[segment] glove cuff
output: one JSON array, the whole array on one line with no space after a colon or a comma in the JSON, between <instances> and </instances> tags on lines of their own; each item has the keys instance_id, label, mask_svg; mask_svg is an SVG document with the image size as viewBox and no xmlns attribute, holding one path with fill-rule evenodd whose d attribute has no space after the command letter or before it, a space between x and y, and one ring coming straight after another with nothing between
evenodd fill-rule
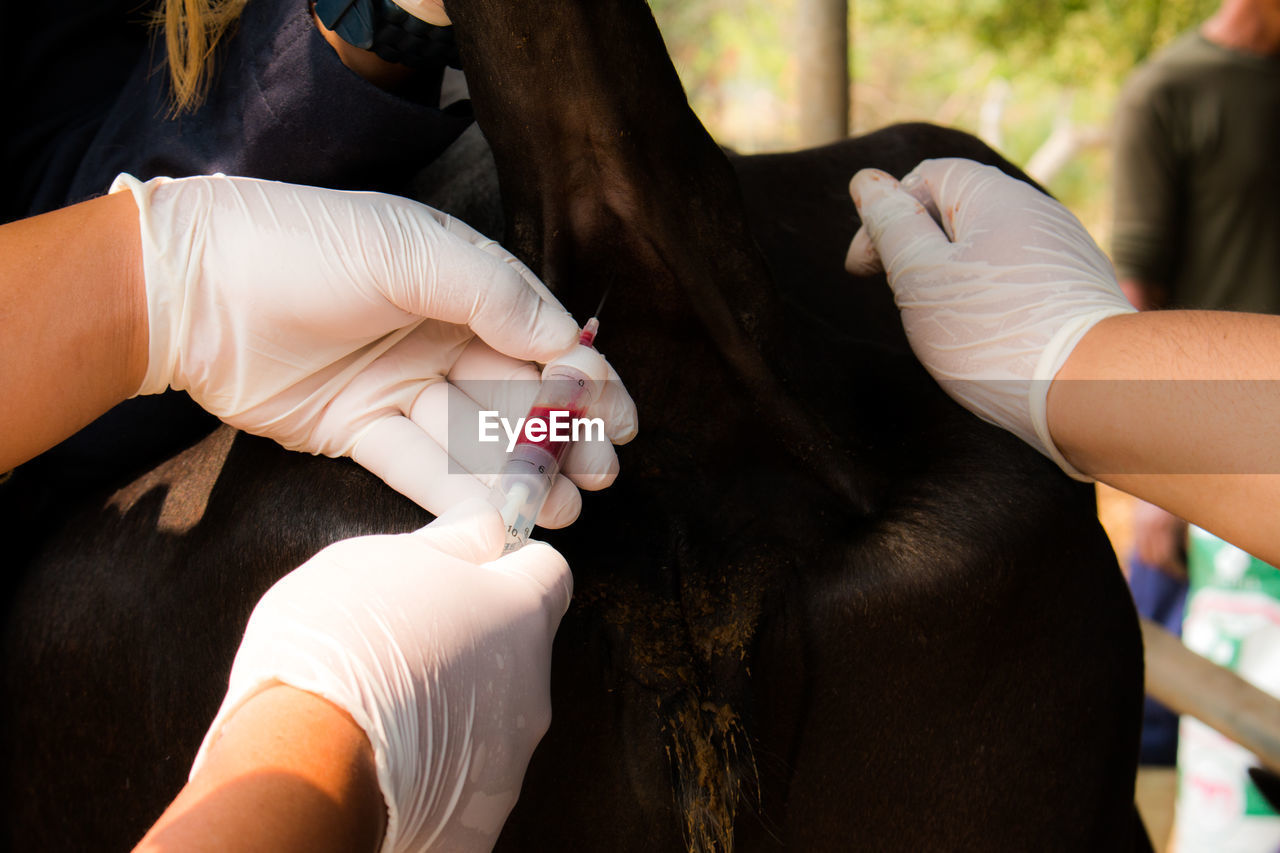
<instances>
[{"instance_id":1,"label":"glove cuff","mask_svg":"<svg viewBox=\"0 0 1280 853\"><path fill-rule=\"evenodd\" d=\"M1039 443L1039 449L1069 476L1081 482L1093 483L1095 479L1081 472L1068 462L1056 446L1051 436L1047 421L1047 395L1053 380L1076 346L1088 331L1104 319L1120 314L1133 313L1134 309L1128 306L1113 305L1077 317L1062 326L1050 340L1040 356L1030 387L1028 404L1031 423Z\"/></svg>"},{"instance_id":2,"label":"glove cuff","mask_svg":"<svg viewBox=\"0 0 1280 853\"><path fill-rule=\"evenodd\" d=\"M160 242L151 207L151 195L157 188L172 181L168 178L155 178L145 183L126 173L120 173L109 188L109 194L127 190L132 193L138 209L148 318L148 364L144 379L133 396L162 393L170 387L175 367L177 350L176 335L185 299L185 275L173 276L166 267L166 246ZM178 286L169 286L174 281Z\"/></svg>"}]
</instances>

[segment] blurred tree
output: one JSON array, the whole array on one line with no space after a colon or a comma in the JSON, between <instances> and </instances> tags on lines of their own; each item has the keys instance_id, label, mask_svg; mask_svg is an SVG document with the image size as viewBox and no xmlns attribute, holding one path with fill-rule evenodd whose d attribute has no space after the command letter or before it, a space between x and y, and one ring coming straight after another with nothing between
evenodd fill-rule
<instances>
[{"instance_id":1,"label":"blurred tree","mask_svg":"<svg viewBox=\"0 0 1280 853\"><path fill-rule=\"evenodd\" d=\"M997 51L1001 62L996 72L1008 75L1033 68L1064 83L1087 83L1102 75L1121 74L1148 56L1154 48L1207 17L1218 6L1218 0L975 0L964 5L947 0L865 0L865 19L870 25L911 23L923 32L940 33L968 32L977 44Z\"/></svg>"},{"instance_id":2,"label":"blurred tree","mask_svg":"<svg viewBox=\"0 0 1280 853\"><path fill-rule=\"evenodd\" d=\"M898 121L922 120L955 126L980 134L1014 162L1035 168L1052 191L1078 214L1104 246L1108 235L1110 166L1106 137L1118 88L1133 67L1179 33L1198 24L1216 9L1216 0L906 0L849 0L853 103L851 129L860 133ZM799 131L804 72L795 33L802 24L801 0L650 0L694 109L718 140L742 150L771 150L810 144Z\"/></svg>"},{"instance_id":3,"label":"blurred tree","mask_svg":"<svg viewBox=\"0 0 1280 853\"><path fill-rule=\"evenodd\" d=\"M776 147L794 140L795 99L792 86L794 49L789 36L797 0L649 0L692 106L715 136L728 144L748 150Z\"/></svg>"},{"instance_id":4,"label":"blurred tree","mask_svg":"<svg viewBox=\"0 0 1280 853\"><path fill-rule=\"evenodd\" d=\"M849 17L848 0L800 0L797 15L796 53L799 141L806 145L826 144L848 136L850 122Z\"/></svg>"}]
</instances>

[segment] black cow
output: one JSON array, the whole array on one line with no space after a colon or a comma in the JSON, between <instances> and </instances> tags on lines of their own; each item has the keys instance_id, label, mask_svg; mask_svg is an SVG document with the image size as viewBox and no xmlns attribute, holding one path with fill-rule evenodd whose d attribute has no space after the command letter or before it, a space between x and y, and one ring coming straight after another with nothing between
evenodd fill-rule
<instances>
[{"instance_id":1,"label":"black cow","mask_svg":"<svg viewBox=\"0 0 1280 853\"><path fill-rule=\"evenodd\" d=\"M857 221L845 187L856 169L874 165L900 175L925 156L967 156L1017 171L968 135L923 125L897 127L816 150L726 159L690 112L643 0L450 0L480 122L492 144L505 203L509 242L582 318L611 287L600 344L626 379L641 412L641 438L620 452L623 472L614 488L588 498L579 523L547 536L574 566L577 595L556 639L552 728L535 755L499 850L1128 850L1148 847L1132 803L1143 675L1138 626L1112 552L1094 516L1091 493L1026 446L953 405L910 355L884 281L853 279L840 266ZM7 541L16 557L5 645L8 842L25 850L123 849L135 842L177 790L218 700L250 607L275 579L329 542L357 534L411 530L429 517L353 464L285 452L269 442L223 430L121 489L118 481L45 500L53 476L29 465L5 489Z\"/></svg>"}]
</instances>

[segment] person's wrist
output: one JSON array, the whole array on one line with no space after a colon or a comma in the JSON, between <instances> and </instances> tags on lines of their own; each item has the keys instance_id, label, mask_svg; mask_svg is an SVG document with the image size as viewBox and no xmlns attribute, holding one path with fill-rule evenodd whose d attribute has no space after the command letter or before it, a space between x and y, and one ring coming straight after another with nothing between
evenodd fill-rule
<instances>
[{"instance_id":1,"label":"person's wrist","mask_svg":"<svg viewBox=\"0 0 1280 853\"><path fill-rule=\"evenodd\" d=\"M222 849L224 838L248 849L301 849L321 851L379 851L387 826L387 805L378 784L374 755L369 738L346 710L311 692L277 683L253 695L220 724L218 737L204 753L185 788L136 849Z\"/></svg>"},{"instance_id":2,"label":"person's wrist","mask_svg":"<svg viewBox=\"0 0 1280 853\"><path fill-rule=\"evenodd\" d=\"M132 197L133 204L132 219L136 232L137 264L133 267L139 279L130 291L142 298L140 334L136 330L131 342L144 348L140 356L141 370L126 396L133 396L162 393L171 386L176 355L176 332L180 326L186 294L186 273L191 241L172 237L170 213L180 186L187 187L209 180L203 177L175 179L159 177L143 182L126 173L120 173L112 183L108 194ZM184 212L191 213L193 204L199 204L199 194L183 196Z\"/></svg>"},{"instance_id":3,"label":"person's wrist","mask_svg":"<svg viewBox=\"0 0 1280 853\"><path fill-rule=\"evenodd\" d=\"M120 349L121 353L119 389L123 397L133 396L141 386L147 371L149 356L149 328L146 287L138 209L131 193L120 193L111 199L117 209L115 215L122 233L120 262L124 274L119 277L120 291L115 302L121 312L120 331L121 336Z\"/></svg>"},{"instance_id":4,"label":"person's wrist","mask_svg":"<svg viewBox=\"0 0 1280 853\"><path fill-rule=\"evenodd\" d=\"M1067 462L1081 472L1091 474L1099 470L1096 458L1098 425L1093 415L1097 410L1091 397L1108 384L1097 380L1114 378L1109 372L1115 363L1115 341L1121 339L1126 326L1137 314L1128 313L1109 316L1094 324L1073 347L1054 376L1047 393L1046 418L1049 439Z\"/></svg>"}]
</instances>

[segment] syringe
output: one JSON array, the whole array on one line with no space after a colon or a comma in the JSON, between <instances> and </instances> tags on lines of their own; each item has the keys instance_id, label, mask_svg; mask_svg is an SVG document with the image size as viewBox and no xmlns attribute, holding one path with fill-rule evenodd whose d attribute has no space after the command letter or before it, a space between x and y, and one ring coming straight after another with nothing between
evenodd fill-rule
<instances>
[{"instance_id":1,"label":"syringe","mask_svg":"<svg viewBox=\"0 0 1280 853\"><path fill-rule=\"evenodd\" d=\"M517 443L508 458L491 493L490 500L500 511L506 530L505 553L519 549L527 542L536 519L548 496L562 461L572 442L564 437L564 430L552 430L553 423L566 424L578 419L595 400L601 390L597 381L592 378L590 364L600 358L592 346L600 324L595 316L584 325L577 347L544 368L540 389L527 415ZM545 425L547 429L535 429L536 436L530 436L529 425L536 420Z\"/></svg>"}]
</instances>

